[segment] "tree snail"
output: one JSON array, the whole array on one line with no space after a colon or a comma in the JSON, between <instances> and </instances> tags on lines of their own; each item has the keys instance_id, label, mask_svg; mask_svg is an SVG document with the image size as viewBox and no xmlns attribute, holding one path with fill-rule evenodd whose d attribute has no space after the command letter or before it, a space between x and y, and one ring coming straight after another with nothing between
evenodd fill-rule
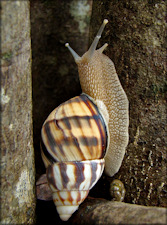
<instances>
[{"instance_id":1,"label":"tree snail","mask_svg":"<svg viewBox=\"0 0 167 225\"><path fill-rule=\"evenodd\" d=\"M110 194L112 198L113 201L123 201L125 196L125 192L126 192L124 185L120 180L116 179L112 181L110 185Z\"/></svg>"},{"instance_id":2,"label":"tree snail","mask_svg":"<svg viewBox=\"0 0 167 225\"><path fill-rule=\"evenodd\" d=\"M46 169L48 183L53 193L53 199L60 217L64 221L68 220L87 196L89 191L99 179L104 169L104 163L107 175L112 176L119 170L125 151L128 141L128 101L125 93L120 83L112 61L102 53L107 46L105 43L100 49L96 50L97 45L104 28L109 21L105 19L88 51L81 57L66 43L66 45L72 54L78 66L79 76L82 90L82 94L67 101L54 109L45 121L42 127L41 134L42 138L41 145L41 153Z\"/></svg>"}]
</instances>

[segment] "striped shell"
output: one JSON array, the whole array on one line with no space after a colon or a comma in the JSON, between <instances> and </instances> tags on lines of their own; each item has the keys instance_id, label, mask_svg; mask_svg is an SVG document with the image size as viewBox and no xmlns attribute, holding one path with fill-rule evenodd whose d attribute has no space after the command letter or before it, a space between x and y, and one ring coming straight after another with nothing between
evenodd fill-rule
<instances>
[{"instance_id":1,"label":"striped shell","mask_svg":"<svg viewBox=\"0 0 167 225\"><path fill-rule=\"evenodd\" d=\"M65 221L77 210L79 206L84 200L88 194L89 190L93 187L100 177L104 169L104 157L109 143L108 129L104 119L97 106L89 96L83 94L73 98L65 102L52 111L44 123L41 132L42 137L41 146L41 150L42 158L47 169L47 177L49 185L53 193L53 199L61 219Z\"/></svg>"},{"instance_id":2,"label":"striped shell","mask_svg":"<svg viewBox=\"0 0 167 225\"><path fill-rule=\"evenodd\" d=\"M99 160L94 160L77 162L61 162L53 164L48 167L47 172L48 182L53 193L53 199L60 217L64 221L68 220L74 212L78 209L79 205L84 201L88 194L90 189L92 188L99 179L104 169L104 158Z\"/></svg>"},{"instance_id":3,"label":"striped shell","mask_svg":"<svg viewBox=\"0 0 167 225\"><path fill-rule=\"evenodd\" d=\"M59 161L77 161L97 159L104 158L104 157L108 143L108 131L104 121L103 116L99 112L97 107L88 96L83 94L73 98L65 102L55 109L51 113L46 120L42 128L42 156L47 167L51 163Z\"/></svg>"}]
</instances>

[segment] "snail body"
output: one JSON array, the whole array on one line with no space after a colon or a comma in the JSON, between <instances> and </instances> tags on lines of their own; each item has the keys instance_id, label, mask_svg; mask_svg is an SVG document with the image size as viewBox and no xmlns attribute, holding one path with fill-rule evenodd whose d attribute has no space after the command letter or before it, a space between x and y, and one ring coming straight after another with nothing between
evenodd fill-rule
<instances>
[{"instance_id":1,"label":"snail body","mask_svg":"<svg viewBox=\"0 0 167 225\"><path fill-rule=\"evenodd\" d=\"M105 156L105 171L108 176L112 177L116 173L117 173L121 165L125 152L129 137L128 132L129 120L128 109L129 105L127 97L122 87L115 69L114 63L112 61L109 57L103 54L104 49L109 45L106 43L100 48L96 50L96 47L100 38L105 25L109 21L104 20L102 25L99 30L92 44L87 52L80 58L69 45L67 42L66 46L68 47L72 54L78 67L79 76L82 92L85 93L91 97L97 102L99 101L102 102L104 107L102 107L103 115L108 114L108 123L110 139L110 142L108 150Z\"/></svg>"},{"instance_id":2,"label":"snail body","mask_svg":"<svg viewBox=\"0 0 167 225\"><path fill-rule=\"evenodd\" d=\"M108 21L104 20L92 44L87 52L81 58L66 42L66 45L72 54L78 66L79 76L82 90L82 94L67 101L56 108L51 113L45 121L42 127L41 134L42 138L41 147L41 153L47 172L48 183L53 193L53 199L61 219L65 221L69 219L72 214L77 210L79 205L84 201L89 191L95 184L101 176L104 169L104 163L106 172L109 176L113 176L119 169L123 158L128 140L128 101L125 93L120 83L112 61L102 53L107 46L105 43L100 49L96 50L97 45L104 28Z\"/></svg>"}]
</instances>

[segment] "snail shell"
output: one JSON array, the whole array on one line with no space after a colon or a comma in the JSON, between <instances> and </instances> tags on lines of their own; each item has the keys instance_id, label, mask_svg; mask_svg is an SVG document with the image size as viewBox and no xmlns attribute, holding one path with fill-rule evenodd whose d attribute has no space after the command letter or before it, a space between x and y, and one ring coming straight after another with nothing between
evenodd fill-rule
<instances>
[{"instance_id":1,"label":"snail shell","mask_svg":"<svg viewBox=\"0 0 167 225\"><path fill-rule=\"evenodd\" d=\"M101 176L104 169L104 158L109 142L108 126L105 121L105 118L99 110L97 106L89 96L83 94L67 101L59 106L54 110L53 110L44 123L41 132L42 137L41 146L41 150L42 158L47 169L47 175L48 183L53 193L53 199L60 217L64 221L68 220L71 215L77 210L79 205L84 201L90 190L95 184Z\"/></svg>"},{"instance_id":2,"label":"snail shell","mask_svg":"<svg viewBox=\"0 0 167 225\"><path fill-rule=\"evenodd\" d=\"M126 190L125 189L124 185L120 180L116 179L112 181L110 185L110 194L112 198L113 201L121 201L121 203L124 199Z\"/></svg>"},{"instance_id":3,"label":"snail shell","mask_svg":"<svg viewBox=\"0 0 167 225\"><path fill-rule=\"evenodd\" d=\"M78 162L79 161L71 162L60 162L49 166L47 170L47 175L49 184L53 192L53 199L60 217L64 221L68 220L71 215L77 210L80 204L84 201L88 194L90 189L94 186L100 177L104 169L104 159L98 159L96 160L89 160Z\"/></svg>"}]
</instances>

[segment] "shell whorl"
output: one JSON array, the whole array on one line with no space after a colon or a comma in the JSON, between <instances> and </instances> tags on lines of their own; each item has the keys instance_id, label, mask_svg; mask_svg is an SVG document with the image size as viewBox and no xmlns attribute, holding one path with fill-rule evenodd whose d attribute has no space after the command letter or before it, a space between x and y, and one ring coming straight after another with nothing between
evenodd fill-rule
<instances>
[{"instance_id":1,"label":"shell whorl","mask_svg":"<svg viewBox=\"0 0 167 225\"><path fill-rule=\"evenodd\" d=\"M90 160L70 162L61 162L55 163L47 167L47 175L49 184L53 192L60 191L87 191L91 189L95 184L101 175L103 171L104 165L104 159L98 159L94 160Z\"/></svg>"},{"instance_id":2,"label":"shell whorl","mask_svg":"<svg viewBox=\"0 0 167 225\"><path fill-rule=\"evenodd\" d=\"M41 134L42 138L41 145L41 152L42 158L47 169L47 180L53 194L53 199L60 217L64 221L68 220L71 215L75 212L87 196L90 190L95 184L101 176L104 169L104 158L109 142L108 127L104 118L97 106L91 98L84 94L73 98L65 102L52 111L42 126Z\"/></svg>"},{"instance_id":3,"label":"shell whorl","mask_svg":"<svg viewBox=\"0 0 167 225\"><path fill-rule=\"evenodd\" d=\"M88 194L90 189L92 188L101 176L104 168L104 159L96 159L98 160L93 160L77 162L63 162L55 163L51 165L47 168L47 176L49 185L53 193L53 199L56 206L61 219L67 221L73 212L77 210L79 205L84 201Z\"/></svg>"},{"instance_id":4,"label":"shell whorl","mask_svg":"<svg viewBox=\"0 0 167 225\"><path fill-rule=\"evenodd\" d=\"M83 94L73 98L65 102L55 109L48 117L43 125L41 132L42 138L42 153L43 159L45 164L48 165L50 160L51 163L61 161L77 161L93 159L99 159L104 157L108 144L108 130L107 126L96 105L90 100L88 96Z\"/></svg>"}]
</instances>

